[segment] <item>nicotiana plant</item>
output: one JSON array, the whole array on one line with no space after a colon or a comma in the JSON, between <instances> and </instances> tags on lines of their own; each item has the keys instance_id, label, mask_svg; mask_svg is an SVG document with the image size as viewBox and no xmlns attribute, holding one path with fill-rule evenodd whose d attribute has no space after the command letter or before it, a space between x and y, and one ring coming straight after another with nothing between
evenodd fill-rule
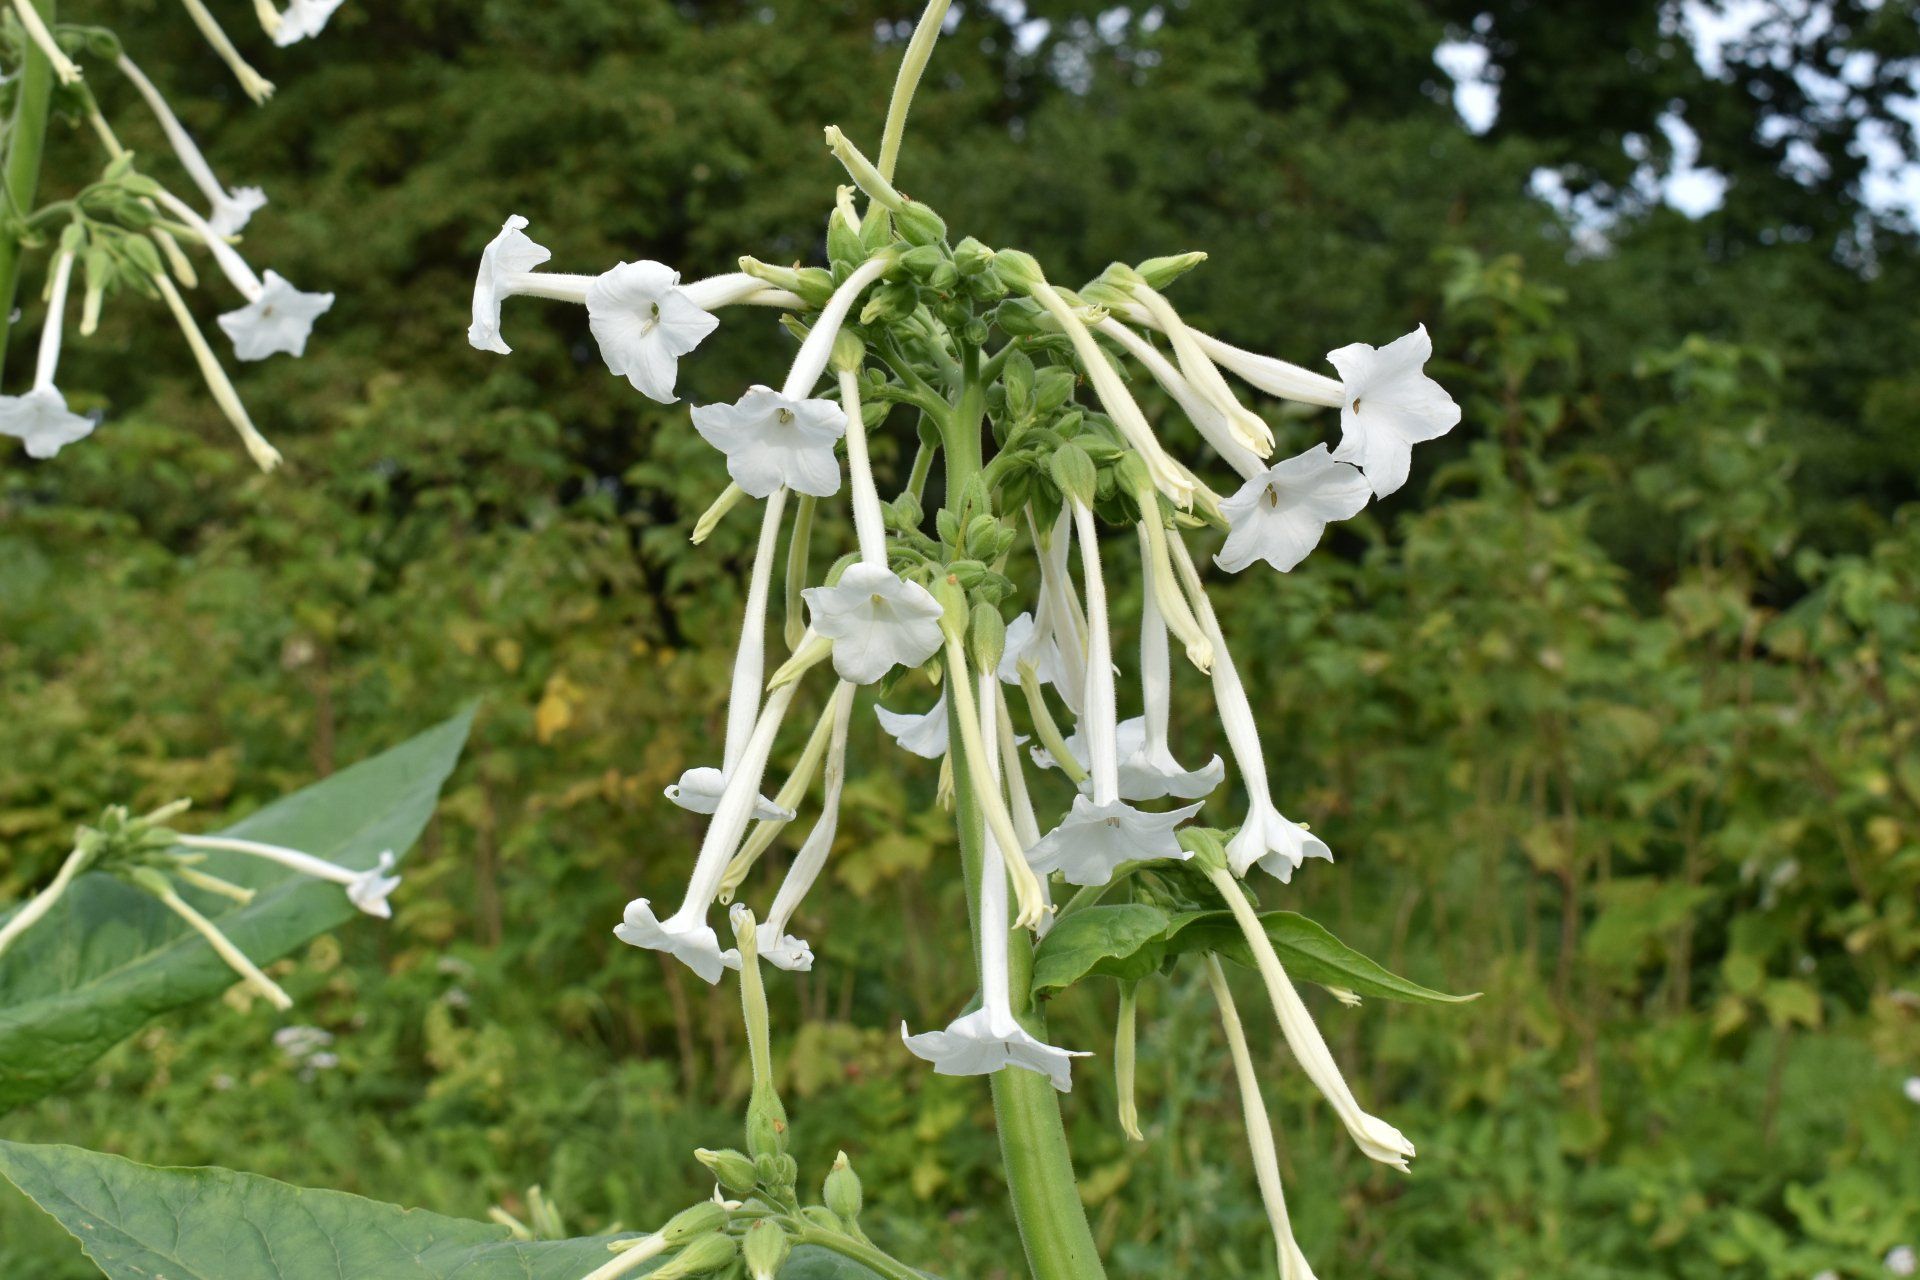
<instances>
[{"instance_id":1,"label":"nicotiana plant","mask_svg":"<svg viewBox=\"0 0 1920 1280\"><path fill-rule=\"evenodd\" d=\"M1100 1275L1052 1091L1068 1091L1081 1050L1052 1043L1037 994L1098 973L1121 982L1115 1048L1124 1127L1139 1137L1132 1100L1137 984L1196 952L1218 1004L1283 1277L1313 1274L1290 1231L1268 1112L1219 958L1252 962L1292 1053L1365 1156L1406 1171L1415 1144L1357 1100L1293 982L1304 974L1352 1004L1364 994L1444 999L1383 972L1298 915L1260 912L1249 876L1282 884L1329 845L1276 807L1257 721L1188 540L1223 531L1218 568L1294 570L1335 523L1406 484L1414 445L1450 431L1460 411L1424 369L1432 347L1423 328L1378 347L1357 342L1327 355L1337 378L1241 349L1187 324L1165 292L1203 253L1114 265L1075 290L1054 282L1032 255L950 235L942 217L892 184L909 103L948 6L934 0L907 49L876 159L831 126L825 144L849 176L826 219L826 266L777 267L743 257L737 272L691 281L660 261L621 262L595 276L543 270L551 255L514 214L481 256L469 342L505 354L502 304L519 296L581 304L606 366L656 402L674 403L678 370L733 307L773 308L799 343L782 379L691 410L691 427L721 454L730 482L695 529L697 543L734 510L758 502L759 525L718 760L693 761L667 797L709 819L678 902L634 898L613 930L624 943L673 955L709 983L740 972L756 1066L746 1152L703 1153L726 1199L694 1210L591 1273L600 1280L672 1251L672 1275L721 1274L743 1256L752 1275L771 1275L775 1236L844 1247L813 1229L866 1242L848 1211L799 1210L767 1066L759 962L802 971L816 962L794 919L833 847L858 688L880 691L879 721L906 752L941 760L970 893L979 1001L942 1029L902 1030L906 1049L943 1074L991 1076L1009 1187L1032 1270L1043 1279ZM1234 804L1220 757L1188 768L1170 741L1173 641L1212 692L1241 802ZM711 923L813 790L824 774L818 811L762 922L736 904L731 948ZM1273 432L1227 377L1272 398L1339 411L1340 439L1279 459ZM1137 566L1142 602L1136 670L1141 715L1123 721L1108 577ZM1142 374L1159 386L1215 454L1212 467L1174 457L1129 386ZM905 409L917 419L917 449L902 492L882 500L867 440ZM805 746L785 784L765 794L774 743L813 683L827 686ZM810 544L845 483L854 547L809 585ZM775 562L785 554L788 652L769 675L766 638ZM1076 790L1065 813L1041 814L1027 779L1030 766L1061 772ZM931 709L902 709L930 681L943 691ZM938 510L927 516L934 461L944 463ZM1018 712L1037 741L1028 758L1014 729ZM1199 826L1208 805L1229 821ZM862 1256L886 1275L911 1271Z\"/></svg>"},{"instance_id":2,"label":"nicotiana plant","mask_svg":"<svg viewBox=\"0 0 1920 1280\"><path fill-rule=\"evenodd\" d=\"M259 274L233 243L267 197L258 187L230 187L220 180L159 89L108 29L55 22L55 0L13 0L0 30L0 52L10 104L0 180L0 346L3 352L25 257L38 249L49 252L43 296L47 306L31 382L17 394L0 394L0 433L19 438L30 458L48 458L95 432L99 417L74 411L56 381L75 268L81 275L80 335L93 334L106 297L124 291L162 302L177 325L216 403L262 471L278 466L282 457L257 428L181 292L198 284L198 273L183 244L203 247L239 304L216 317L238 361L258 361L279 353L301 356L316 318L332 307L333 294L301 291L271 269ZM86 71L99 69L122 77L154 117L197 198L184 200L144 171L103 114ZM35 207L50 121L56 117L85 126L105 156L98 177L71 194ZM320 33L341 0L293 0L282 10L270 0L255 0L257 20L276 44L285 45ZM245 60L203 0L182 0L189 17L253 102L264 102L274 87Z\"/></svg>"}]
</instances>

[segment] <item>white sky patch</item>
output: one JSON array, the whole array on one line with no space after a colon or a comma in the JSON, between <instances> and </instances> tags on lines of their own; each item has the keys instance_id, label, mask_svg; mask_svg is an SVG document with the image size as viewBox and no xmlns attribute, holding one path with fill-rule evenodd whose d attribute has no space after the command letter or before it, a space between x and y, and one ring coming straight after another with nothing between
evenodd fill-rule
<instances>
[{"instance_id":1,"label":"white sky patch","mask_svg":"<svg viewBox=\"0 0 1920 1280\"><path fill-rule=\"evenodd\" d=\"M1490 58L1486 45L1470 40L1449 40L1438 45L1434 52L1434 61L1454 82L1453 104L1465 127L1476 136L1486 133L1496 121L1499 113L1499 85L1491 76Z\"/></svg>"}]
</instances>

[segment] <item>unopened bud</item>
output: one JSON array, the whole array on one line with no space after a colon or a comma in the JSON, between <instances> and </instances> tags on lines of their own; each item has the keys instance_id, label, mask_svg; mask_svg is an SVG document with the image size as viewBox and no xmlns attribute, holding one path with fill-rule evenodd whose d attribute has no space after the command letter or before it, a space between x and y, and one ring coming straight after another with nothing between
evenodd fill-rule
<instances>
[{"instance_id":1,"label":"unopened bud","mask_svg":"<svg viewBox=\"0 0 1920 1280\"><path fill-rule=\"evenodd\" d=\"M1207 259L1208 254L1198 251L1183 254L1153 258L1140 263L1135 270L1140 279L1149 287L1157 291L1163 290L1181 276Z\"/></svg>"},{"instance_id":2,"label":"unopened bud","mask_svg":"<svg viewBox=\"0 0 1920 1280\"><path fill-rule=\"evenodd\" d=\"M1025 419L1033 409L1035 370L1031 360L1024 351L1016 348L1006 357L1002 367L1002 380L1005 391L1008 411L1015 417Z\"/></svg>"},{"instance_id":3,"label":"unopened bud","mask_svg":"<svg viewBox=\"0 0 1920 1280\"><path fill-rule=\"evenodd\" d=\"M1192 862L1199 869L1210 872L1224 869L1228 864L1225 833L1213 829L1189 827L1178 831L1178 837L1181 847L1193 855Z\"/></svg>"},{"instance_id":4,"label":"unopened bud","mask_svg":"<svg viewBox=\"0 0 1920 1280\"><path fill-rule=\"evenodd\" d=\"M720 1230L727 1220L726 1210L718 1202L703 1201L678 1213L664 1224L656 1234L670 1246L676 1246L700 1234Z\"/></svg>"},{"instance_id":5,"label":"unopened bud","mask_svg":"<svg viewBox=\"0 0 1920 1280\"><path fill-rule=\"evenodd\" d=\"M970 638L973 659L979 670L992 672L998 668L1005 645L1005 622L998 610L984 603L976 603L971 611Z\"/></svg>"},{"instance_id":6,"label":"unopened bud","mask_svg":"<svg viewBox=\"0 0 1920 1280\"><path fill-rule=\"evenodd\" d=\"M693 1238L666 1264L650 1273L654 1280L693 1280L697 1277L709 1276L728 1266L738 1256L738 1246L733 1237L716 1232Z\"/></svg>"},{"instance_id":7,"label":"unopened bud","mask_svg":"<svg viewBox=\"0 0 1920 1280\"><path fill-rule=\"evenodd\" d=\"M912 245L937 245L944 241L947 229L944 220L929 207L921 203L908 200L900 207L892 210L897 230L903 240Z\"/></svg>"},{"instance_id":8,"label":"unopened bud","mask_svg":"<svg viewBox=\"0 0 1920 1280\"><path fill-rule=\"evenodd\" d=\"M823 1202L828 1209L849 1225L856 1223L863 1207L863 1194L860 1180L843 1150L837 1154L834 1163L823 1184Z\"/></svg>"},{"instance_id":9,"label":"unopened bud","mask_svg":"<svg viewBox=\"0 0 1920 1280\"><path fill-rule=\"evenodd\" d=\"M748 1229L744 1238L742 1252L750 1280L774 1280L791 1251L791 1243L783 1229L772 1221L763 1219Z\"/></svg>"},{"instance_id":10,"label":"unopened bud","mask_svg":"<svg viewBox=\"0 0 1920 1280\"><path fill-rule=\"evenodd\" d=\"M860 188L879 205L898 214L906 202L893 186L847 138L837 126L828 126L825 131L825 143Z\"/></svg>"},{"instance_id":11,"label":"unopened bud","mask_svg":"<svg viewBox=\"0 0 1920 1280\"><path fill-rule=\"evenodd\" d=\"M992 250L972 236L967 236L953 247L952 255L955 266L961 275L971 276L983 271L993 263L995 256Z\"/></svg>"},{"instance_id":12,"label":"unopened bud","mask_svg":"<svg viewBox=\"0 0 1920 1280\"><path fill-rule=\"evenodd\" d=\"M857 372L863 362L866 350L864 341L858 334L847 328L843 328L836 334L829 361L835 369Z\"/></svg>"},{"instance_id":13,"label":"unopened bud","mask_svg":"<svg viewBox=\"0 0 1920 1280\"><path fill-rule=\"evenodd\" d=\"M757 1173L753 1160L743 1153L731 1149L715 1150L701 1148L694 1152L695 1158L712 1171L717 1181L726 1190L739 1196L753 1192L757 1183Z\"/></svg>"},{"instance_id":14,"label":"unopened bud","mask_svg":"<svg viewBox=\"0 0 1920 1280\"><path fill-rule=\"evenodd\" d=\"M1051 458L1050 467L1054 482L1064 496L1084 506L1090 506L1094 503L1097 486L1097 473L1093 462L1085 450L1077 444L1069 442L1056 451Z\"/></svg>"},{"instance_id":15,"label":"unopened bud","mask_svg":"<svg viewBox=\"0 0 1920 1280\"><path fill-rule=\"evenodd\" d=\"M1025 292L1045 282L1045 277L1036 259L1020 250L1004 249L996 252L994 256L994 265L1001 279L1012 288Z\"/></svg>"}]
</instances>

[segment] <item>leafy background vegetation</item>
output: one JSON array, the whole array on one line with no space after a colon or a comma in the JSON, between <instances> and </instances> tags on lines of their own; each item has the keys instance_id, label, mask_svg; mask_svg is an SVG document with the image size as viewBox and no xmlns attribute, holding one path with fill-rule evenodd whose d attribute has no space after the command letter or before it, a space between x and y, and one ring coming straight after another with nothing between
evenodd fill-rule
<instances>
[{"instance_id":1,"label":"leafy background vegetation","mask_svg":"<svg viewBox=\"0 0 1920 1280\"><path fill-rule=\"evenodd\" d=\"M1119 257L1207 249L1177 300L1237 343L1301 358L1427 322L1466 420L1405 491L1339 532L1298 572L1224 584L1221 611L1270 728L1277 785L1340 855L1265 893L1420 982L1487 993L1465 1008L1315 1005L1361 1093L1421 1146L1412 1178L1365 1166L1270 1035L1263 1038L1300 1234L1324 1274L1383 1277L1876 1276L1886 1249L1920 1236L1920 1111L1900 1090L1920 1059L1920 664L1920 408L1912 228L1863 207L1846 125L1770 63L1707 77L1659 5L1213 0L1151 12L1032 3L1046 36L968 4L919 101L901 179L961 232L1034 250L1070 280ZM108 411L99 435L51 463L0 472L0 897L42 881L99 806L194 796L208 821L238 815L485 698L471 747L409 872L392 928L356 923L275 970L300 1003L288 1020L243 997L155 1023L62 1093L0 1121L8 1139L73 1142L159 1164L215 1163L476 1218L541 1184L576 1231L650 1224L701 1189L689 1149L729 1141L747 1086L733 998L611 938L626 897L673 892L699 829L659 791L716 740L751 522L690 549L686 532L725 478L678 408L642 402L600 366L577 310L525 300L508 307L509 362L462 341L473 260L507 212L525 213L562 270L656 256L692 274L813 256L835 176L819 126L876 138L902 26L899 4L401 1L344 8L324 38L278 58L279 97L253 113L166 5L113 16L231 176L271 191L249 246L304 286L340 293L306 360L248 367L242 387L291 467L255 477L148 309L124 303L69 357L68 394ZM928 1074L899 1047L897 1025L936 1026L967 998L953 844L922 769L865 723L830 879L800 920L821 963L772 985L803 1163L849 1148L893 1251L960 1277L1014 1274L985 1088ZM1096 1227L1119 1275L1257 1275L1271 1265L1223 1052L1196 972L1142 1009L1143 1146L1122 1140L1104 1067L1112 990L1095 984L1056 1001L1060 1043L1094 1049L1067 1107ZM1678 102L1730 184L1723 208L1696 222L1644 198L1626 148ZM682 375L690 400L728 398L784 361L790 343L765 317L729 323ZM1483 137L1461 128L1431 52L1484 14L1504 112ZM1897 67L1917 43L1908 7L1853 4L1795 54L1808 65L1868 49ZM58 1231L11 1191L0 1196L0 1270L49 1278L88 1273ZM1604 245L1526 193L1543 165L1615 215ZM1770 117L1798 122L1829 167L1791 178ZM127 137L162 169L160 140L119 88L101 86ZM290 1019L331 1032L332 1066L275 1045ZM1275 413L1285 448L1324 437L1332 423ZM898 475L911 428L897 420L876 464Z\"/></svg>"}]
</instances>

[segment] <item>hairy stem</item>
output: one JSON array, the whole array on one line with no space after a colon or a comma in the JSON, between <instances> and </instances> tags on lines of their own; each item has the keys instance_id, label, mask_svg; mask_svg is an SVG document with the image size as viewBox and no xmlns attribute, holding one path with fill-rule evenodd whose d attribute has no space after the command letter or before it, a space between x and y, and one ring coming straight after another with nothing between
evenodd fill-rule
<instances>
[{"instance_id":1,"label":"hairy stem","mask_svg":"<svg viewBox=\"0 0 1920 1280\"><path fill-rule=\"evenodd\" d=\"M25 219L36 197L55 73L45 53L33 41L25 41L14 115L6 133L6 155L0 166L0 181L4 186L8 223ZM10 225L0 228L0 370L4 369L5 354L17 290L22 250L20 232ZM55 0L38 0L36 7L47 24L55 19Z\"/></svg>"}]
</instances>

